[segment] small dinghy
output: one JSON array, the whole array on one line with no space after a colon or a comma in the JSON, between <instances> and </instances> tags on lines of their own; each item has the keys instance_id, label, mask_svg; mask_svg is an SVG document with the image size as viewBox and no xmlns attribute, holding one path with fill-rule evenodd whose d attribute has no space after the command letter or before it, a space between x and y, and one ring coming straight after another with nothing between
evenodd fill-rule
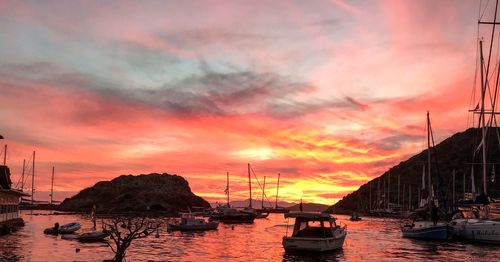
<instances>
[{"instance_id":1,"label":"small dinghy","mask_svg":"<svg viewBox=\"0 0 500 262\"><path fill-rule=\"evenodd\" d=\"M56 235L59 234L71 234L80 229L81 227L79 223L76 222L70 223L59 226L59 223L55 223L54 226L55 227L47 228L44 230L44 234Z\"/></svg>"},{"instance_id":2,"label":"small dinghy","mask_svg":"<svg viewBox=\"0 0 500 262\"><path fill-rule=\"evenodd\" d=\"M109 233L96 231L93 231L89 232L83 233L77 236L76 239L77 240L81 242L98 242L102 241L107 237L109 236Z\"/></svg>"},{"instance_id":3,"label":"small dinghy","mask_svg":"<svg viewBox=\"0 0 500 262\"><path fill-rule=\"evenodd\" d=\"M80 229L81 227L81 225L79 223L75 222L71 223L70 223L60 226L58 230L59 234L71 234Z\"/></svg>"}]
</instances>

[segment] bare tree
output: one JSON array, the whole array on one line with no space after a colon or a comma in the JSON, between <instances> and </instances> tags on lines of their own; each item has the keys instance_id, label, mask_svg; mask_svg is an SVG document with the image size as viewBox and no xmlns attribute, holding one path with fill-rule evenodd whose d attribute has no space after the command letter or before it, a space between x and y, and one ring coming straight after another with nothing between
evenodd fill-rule
<instances>
[{"instance_id":1,"label":"bare tree","mask_svg":"<svg viewBox=\"0 0 500 262\"><path fill-rule=\"evenodd\" d=\"M103 231L109 233L111 238L114 242L114 246L108 242L108 245L115 254L113 261L120 262L124 260L126 253L127 248L130 246L133 240L147 237L158 229L160 225L156 222L144 217L116 217L107 222L103 222Z\"/></svg>"}]
</instances>

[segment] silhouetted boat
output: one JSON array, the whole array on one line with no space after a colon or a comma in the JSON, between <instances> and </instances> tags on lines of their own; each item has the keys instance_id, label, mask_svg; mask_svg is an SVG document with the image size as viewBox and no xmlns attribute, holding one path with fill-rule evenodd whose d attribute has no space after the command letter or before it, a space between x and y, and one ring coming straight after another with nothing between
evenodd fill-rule
<instances>
[{"instance_id":1,"label":"silhouetted boat","mask_svg":"<svg viewBox=\"0 0 500 262\"><path fill-rule=\"evenodd\" d=\"M75 232L81 228L81 226L79 223L76 222L70 223L59 226L57 222L54 227L48 228L47 227L44 231L44 234L56 235L59 234L71 234Z\"/></svg>"},{"instance_id":2,"label":"silhouetted boat","mask_svg":"<svg viewBox=\"0 0 500 262\"><path fill-rule=\"evenodd\" d=\"M229 186L229 174L227 171L227 185L225 191L227 198L227 204L224 206L220 206L216 207L215 212L209 216L209 221L218 221L224 223L253 223L257 215L255 212L244 212L230 207Z\"/></svg>"},{"instance_id":3,"label":"silhouetted boat","mask_svg":"<svg viewBox=\"0 0 500 262\"><path fill-rule=\"evenodd\" d=\"M205 221L205 219L201 218L196 218L194 214L192 213L181 213L181 218L180 223L174 224L170 224L170 222L167 226L167 230L171 231L175 230L184 231L196 231L213 230L217 229L219 222L217 221Z\"/></svg>"},{"instance_id":4,"label":"silhouetted boat","mask_svg":"<svg viewBox=\"0 0 500 262\"><path fill-rule=\"evenodd\" d=\"M86 232L81 234L76 237L76 241L77 240L81 242L98 242L102 241L110 235L109 233L97 231L93 231L89 232Z\"/></svg>"},{"instance_id":5,"label":"silhouetted boat","mask_svg":"<svg viewBox=\"0 0 500 262\"><path fill-rule=\"evenodd\" d=\"M449 235L450 227L445 223L437 223L438 216L437 211L438 206L434 204L435 200L433 193L431 181L431 139L433 144L434 143L430 119L428 111L427 114L427 138L428 146L427 150L428 156L428 187L429 191L426 202L426 207L421 209L424 213L428 212L429 221L414 221L410 224L406 224L401 227L403 237L410 238L428 239L439 240L444 240L448 239ZM421 183L425 186L424 182ZM431 218L436 217L433 219Z\"/></svg>"}]
</instances>

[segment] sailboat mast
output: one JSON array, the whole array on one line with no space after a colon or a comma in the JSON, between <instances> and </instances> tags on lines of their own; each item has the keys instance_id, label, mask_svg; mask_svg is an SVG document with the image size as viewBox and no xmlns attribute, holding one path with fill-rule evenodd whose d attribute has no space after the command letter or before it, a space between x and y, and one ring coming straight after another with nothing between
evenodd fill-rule
<instances>
[{"instance_id":1,"label":"sailboat mast","mask_svg":"<svg viewBox=\"0 0 500 262\"><path fill-rule=\"evenodd\" d=\"M377 207L379 210L380 206L381 190L380 187L380 179L382 178L378 178L377 181Z\"/></svg>"},{"instance_id":2,"label":"sailboat mast","mask_svg":"<svg viewBox=\"0 0 500 262\"><path fill-rule=\"evenodd\" d=\"M400 200L400 175L398 175L398 195L397 199L398 201L398 205L401 205ZM403 188L403 192L404 194L404 190Z\"/></svg>"},{"instance_id":3,"label":"sailboat mast","mask_svg":"<svg viewBox=\"0 0 500 262\"><path fill-rule=\"evenodd\" d=\"M251 180L250 165L248 162L248 176L249 192L249 208L252 208L252 193Z\"/></svg>"},{"instance_id":4,"label":"sailboat mast","mask_svg":"<svg viewBox=\"0 0 500 262\"><path fill-rule=\"evenodd\" d=\"M428 148L427 152L428 168L428 198L429 202L430 202L432 190L431 185L431 155L430 148L431 150L430 133L430 120L429 111L427 111L427 136Z\"/></svg>"},{"instance_id":5,"label":"sailboat mast","mask_svg":"<svg viewBox=\"0 0 500 262\"><path fill-rule=\"evenodd\" d=\"M263 186L262 191L261 208L262 209L264 209L264 205L263 207L264 202L265 190L265 186L266 176L264 176Z\"/></svg>"},{"instance_id":6,"label":"sailboat mast","mask_svg":"<svg viewBox=\"0 0 500 262\"><path fill-rule=\"evenodd\" d=\"M486 85L484 77L483 67L484 63L483 50L483 42L482 40L479 42L480 46L480 56L481 64L480 62L481 72L481 101L480 116L480 120L482 132L482 162L483 184L483 192L486 196L487 187L486 178L486 159L485 130L485 97Z\"/></svg>"},{"instance_id":7,"label":"sailboat mast","mask_svg":"<svg viewBox=\"0 0 500 262\"><path fill-rule=\"evenodd\" d=\"M369 183L369 212L371 212L372 208L372 183Z\"/></svg>"},{"instance_id":8,"label":"sailboat mast","mask_svg":"<svg viewBox=\"0 0 500 262\"><path fill-rule=\"evenodd\" d=\"M21 179L21 191L25 190L24 189L24 183L25 167L26 163L24 162L26 162L24 158L23 160L23 165Z\"/></svg>"},{"instance_id":9,"label":"sailboat mast","mask_svg":"<svg viewBox=\"0 0 500 262\"><path fill-rule=\"evenodd\" d=\"M389 210L390 206L390 173L389 171L388 176L387 192L387 207Z\"/></svg>"},{"instance_id":10,"label":"sailboat mast","mask_svg":"<svg viewBox=\"0 0 500 262\"><path fill-rule=\"evenodd\" d=\"M277 210L278 206L278 199L279 189L280 173L278 173L277 188L276 198L275 207Z\"/></svg>"},{"instance_id":11,"label":"sailboat mast","mask_svg":"<svg viewBox=\"0 0 500 262\"><path fill-rule=\"evenodd\" d=\"M4 155L3 164L5 167L6 163L7 151L7 143L4 147Z\"/></svg>"},{"instance_id":12,"label":"sailboat mast","mask_svg":"<svg viewBox=\"0 0 500 262\"><path fill-rule=\"evenodd\" d=\"M456 187L455 180L456 173L454 168L452 176L453 183L451 184L453 184L452 197L452 206L456 205L455 204L455 191Z\"/></svg>"},{"instance_id":13,"label":"sailboat mast","mask_svg":"<svg viewBox=\"0 0 500 262\"><path fill-rule=\"evenodd\" d=\"M50 204L54 203L53 202L53 194L54 180L54 176L55 168L53 165L52 170L51 186L50 200Z\"/></svg>"},{"instance_id":14,"label":"sailboat mast","mask_svg":"<svg viewBox=\"0 0 500 262\"><path fill-rule=\"evenodd\" d=\"M227 197L227 206L229 209L230 205L230 196L229 192L230 194L229 189L229 172L227 172L227 185L226 189Z\"/></svg>"},{"instance_id":15,"label":"sailboat mast","mask_svg":"<svg viewBox=\"0 0 500 262\"><path fill-rule=\"evenodd\" d=\"M34 185L35 181L34 179L35 175L35 153L37 152L33 151L32 168L32 181L31 204L32 206L34 203L34 199L35 183Z\"/></svg>"},{"instance_id":16,"label":"sailboat mast","mask_svg":"<svg viewBox=\"0 0 500 262\"><path fill-rule=\"evenodd\" d=\"M409 188L409 205L408 210L411 211L412 203L412 197L411 192L412 194L411 185L410 183Z\"/></svg>"}]
</instances>

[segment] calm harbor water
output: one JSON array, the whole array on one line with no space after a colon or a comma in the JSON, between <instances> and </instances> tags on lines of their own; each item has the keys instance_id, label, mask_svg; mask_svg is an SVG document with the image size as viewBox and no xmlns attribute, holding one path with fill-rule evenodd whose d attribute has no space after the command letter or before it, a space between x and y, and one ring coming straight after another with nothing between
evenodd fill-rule
<instances>
[{"instance_id":1,"label":"calm harbor water","mask_svg":"<svg viewBox=\"0 0 500 262\"><path fill-rule=\"evenodd\" d=\"M497 261L500 257L500 248L496 246L480 245L458 242L432 242L403 239L399 230L400 220L377 218L365 218L361 221L355 222L348 221L347 216L337 215L338 221L348 225L348 234L343 250L319 255L303 254L285 254L281 244L281 239L286 230L286 221L281 214L272 214L266 219L259 219L252 225L219 225L219 229L215 231L195 233L167 232L163 229L160 233L160 238L151 237L138 240L129 248L126 261L270 261L397 261L409 259L413 261L448 261L452 260L465 261ZM61 224L74 221L80 221L83 231L91 228L91 223L88 217L79 215L49 215L43 211L36 211L32 213L44 215L30 215L30 211L23 211L22 215L26 223L25 227L10 235L0 237L0 261L99 261L112 258L113 254L105 243L97 243L85 244L42 234L43 229L52 226L56 221Z\"/></svg>"}]
</instances>

